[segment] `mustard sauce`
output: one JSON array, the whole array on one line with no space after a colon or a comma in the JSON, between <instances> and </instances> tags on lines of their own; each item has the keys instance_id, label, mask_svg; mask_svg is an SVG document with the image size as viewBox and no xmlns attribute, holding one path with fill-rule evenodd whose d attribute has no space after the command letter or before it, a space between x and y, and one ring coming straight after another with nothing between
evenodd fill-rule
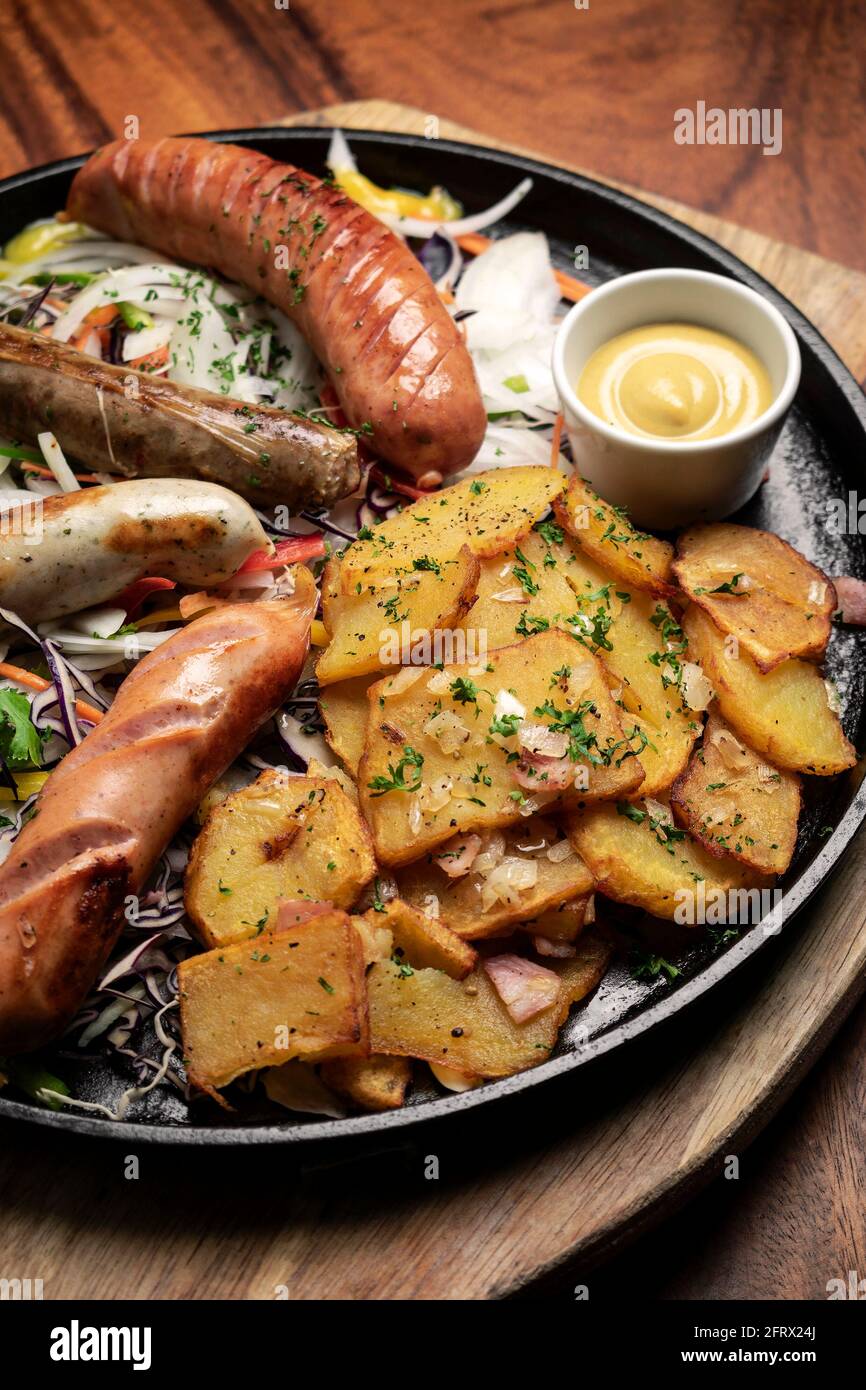
<instances>
[{"instance_id":1,"label":"mustard sauce","mask_svg":"<svg viewBox=\"0 0 866 1390\"><path fill-rule=\"evenodd\" d=\"M607 423L640 437L693 441L725 435L757 419L771 406L774 394L766 368L757 356L729 335L694 324L662 323L642 326L619 335L597 349L584 366L577 385L577 394L585 406Z\"/></svg>"}]
</instances>

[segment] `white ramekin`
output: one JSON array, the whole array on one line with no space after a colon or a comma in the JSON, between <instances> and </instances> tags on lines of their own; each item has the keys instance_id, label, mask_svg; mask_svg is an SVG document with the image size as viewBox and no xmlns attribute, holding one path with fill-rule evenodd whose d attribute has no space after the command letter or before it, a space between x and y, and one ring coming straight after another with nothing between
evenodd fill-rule
<instances>
[{"instance_id":1,"label":"white ramekin","mask_svg":"<svg viewBox=\"0 0 866 1390\"><path fill-rule=\"evenodd\" d=\"M801 364L796 337L778 310L755 291L721 275L683 269L660 269L624 275L593 291L570 310L557 331L553 352L553 373L579 472L610 502L626 507L635 523L658 529L672 529L696 520L710 520L728 516L747 502L759 486L799 383ZM578 399L576 387L584 366L592 353L610 339L633 328L655 322L691 322L726 333L754 351L769 372L774 397L772 405L757 420L724 436L694 442L639 438L601 420Z\"/></svg>"}]
</instances>

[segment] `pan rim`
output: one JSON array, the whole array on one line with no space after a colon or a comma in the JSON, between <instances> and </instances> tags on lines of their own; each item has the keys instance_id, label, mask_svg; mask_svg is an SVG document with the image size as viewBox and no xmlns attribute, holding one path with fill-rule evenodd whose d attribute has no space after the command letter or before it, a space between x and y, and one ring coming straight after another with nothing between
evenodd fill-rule
<instances>
[{"instance_id":1,"label":"pan rim","mask_svg":"<svg viewBox=\"0 0 866 1390\"><path fill-rule=\"evenodd\" d=\"M446 1120L543 1085L593 1063L691 1008L704 994L756 956L778 933L787 930L836 865L866 818L866 780L855 791L832 835L785 893L776 931L758 924L686 982L586 1044L518 1075L488 1082L476 1090L444 1096L397 1110L292 1125L200 1126L117 1121L51 1111L0 1096L0 1119L18 1120L85 1137L167 1146L224 1147L234 1145L334 1144ZM866 439L866 397L854 377L822 334L800 310L757 272L717 242L636 197L590 177L532 157L455 140L436 140L437 150L484 160L506 169L553 180L584 191L626 216L663 230L711 260L719 271L761 293L781 312L800 342L832 378L834 388L842 393ZM280 139L330 139L331 126L267 126L200 132L200 138L254 145ZM82 154L44 164L0 179L0 202L8 192L78 169L90 155ZM352 139L413 149L427 147L430 142L418 135L353 128Z\"/></svg>"}]
</instances>

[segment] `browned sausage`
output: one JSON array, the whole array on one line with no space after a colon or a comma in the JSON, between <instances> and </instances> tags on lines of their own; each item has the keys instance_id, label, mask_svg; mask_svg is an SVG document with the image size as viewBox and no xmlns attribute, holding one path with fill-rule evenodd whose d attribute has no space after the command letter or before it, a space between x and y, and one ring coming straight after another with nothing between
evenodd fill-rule
<instances>
[{"instance_id":1,"label":"browned sausage","mask_svg":"<svg viewBox=\"0 0 866 1390\"><path fill-rule=\"evenodd\" d=\"M39 334L0 323L0 435L32 442L42 430L54 432L63 450L92 469L132 477L196 478L223 484L258 506L284 505L297 512L310 505L329 506L356 490L360 477L356 440L350 435L271 406L253 405L97 360Z\"/></svg>"},{"instance_id":2,"label":"browned sausage","mask_svg":"<svg viewBox=\"0 0 866 1390\"><path fill-rule=\"evenodd\" d=\"M268 298L298 325L325 368L351 425L372 430L372 445L389 461L419 478L431 473L448 474L466 466L476 454L486 429L486 417L471 359L459 332L422 266L400 239L335 186L263 154L202 139L164 139L156 141L119 141L96 152L75 177L67 204L70 215L116 237L143 243L179 260L213 267Z\"/></svg>"},{"instance_id":3,"label":"browned sausage","mask_svg":"<svg viewBox=\"0 0 866 1390\"><path fill-rule=\"evenodd\" d=\"M0 872L0 1055L30 1051L56 1037L82 1004L122 927L126 896L140 892L163 850L207 790L291 692L305 660L316 596L310 572L298 567L294 598L227 606L197 620L145 658L126 679L106 717L51 775L37 803L37 814L22 830Z\"/></svg>"}]
</instances>

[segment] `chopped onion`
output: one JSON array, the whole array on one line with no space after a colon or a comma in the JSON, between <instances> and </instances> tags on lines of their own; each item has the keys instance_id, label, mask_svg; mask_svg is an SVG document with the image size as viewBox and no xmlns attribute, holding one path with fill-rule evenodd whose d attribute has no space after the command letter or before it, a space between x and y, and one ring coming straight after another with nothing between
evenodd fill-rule
<instances>
[{"instance_id":1,"label":"chopped onion","mask_svg":"<svg viewBox=\"0 0 866 1390\"><path fill-rule=\"evenodd\" d=\"M37 441L46 463L64 492L69 493L80 489L80 484L69 466L58 442L51 432L46 431L37 434Z\"/></svg>"},{"instance_id":2,"label":"chopped onion","mask_svg":"<svg viewBox=\"0 0 866 1390\"><path fill-rule=\"evenodd\" d=\"M435 229L445 231L450 237L455 238L469 233L481 231L506 217L526 196L532 187L532 178L525 178L507 195L484 211L457 219L439 221L388 214L380 214L380 220L403 236L428 238Z\"/></svg>"},{"instance_id":3,"label":"chopped onion","mask_svg":"<svg viewBox=\"0 0 866 1390\"><path fill-rule=\"evenodd\" d=\"M693 662L684 662L682 668L682 691L684 701L688 708L698 711L706 710L714 697L715 693L707 677L700 666Z\"/></svg>"}]
</instances>

